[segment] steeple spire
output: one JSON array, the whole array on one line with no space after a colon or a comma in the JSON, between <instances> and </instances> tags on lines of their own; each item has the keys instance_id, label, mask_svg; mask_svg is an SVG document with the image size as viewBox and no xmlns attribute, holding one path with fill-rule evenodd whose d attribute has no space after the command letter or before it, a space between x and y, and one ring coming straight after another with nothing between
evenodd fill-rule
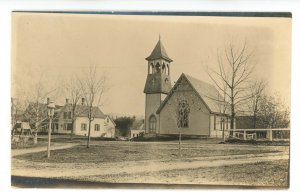
<instances>
[{"instance_id":1,"label":"steeple spire","mask_svg":"<svg viewBox=\"0 0 300 194\"><path fill-rule=\"evenodd\" d=\"M150 55L150 56L147 57L146 60L151 61L149 60L163 59L169 62L172 62L172 59L169 58L165 49L162 43L161 39L161 35L159 33L159 39L155 47Z\"/></svg>"}]
</instances>

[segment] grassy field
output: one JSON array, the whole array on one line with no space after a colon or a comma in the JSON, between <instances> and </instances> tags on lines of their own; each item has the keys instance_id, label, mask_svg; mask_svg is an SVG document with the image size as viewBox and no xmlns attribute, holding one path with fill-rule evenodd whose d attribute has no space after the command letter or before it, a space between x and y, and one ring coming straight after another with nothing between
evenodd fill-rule
<instances>
[{"instance_id":1,"label":"grassy field","mask_svg":"<svg viewBox=\"0 0 300 194\"><path fill-rule=\"evenodd\" d=\"M289 146L235 145L237 144L218 144L219 140L207 139L209 140L184 140L182 143L182 158L178 157L178 141L158 142L139 142L117 141L101 141L93 140L90 148L86 148L86 144L85 139L77 138L70 140L67 136L65 140L58 137L54 138L53 145L71 145L70 147L51 151L51 157L47 159L45 150L39 152L27 153L14 156L12 160L12 175L19 176L28 176L50 178L59 178L67 180L98 182L109 183L136 183L177 184L224 185L228 185L288 187L288 159ZM270 155L276 155L276 160L270 159ZM263 157L268 158L268 160L262 160ZM218 165L211 165L215 162Z\"/></svg>"},{"instance_id":2,"label":"grassy field","mask_svg":"<svg viewBox=\"0 0 300 194\"><path fill-rule=\"evenodd\" d=\"M145 143L137 142L116 142L94 141L90 148L86 148L85 144L66 149L51 151L51 158L48 159L45 152L31 153L18 156L16 158L26 160L37 162L62 163L94 163L113 162L128 161L151 160L172 160L178 158L178 146L177 142L149 142ZM190 158L212 156L222 156L246 154L272 153L281 151L270 147L262 147L257 150L257 146L253 146L241 145L241 146L222 144L215 144L212 146L209 144L205 144L200 141L185 141L182 146L182 158Z\"/></svg>"}]
</instances>

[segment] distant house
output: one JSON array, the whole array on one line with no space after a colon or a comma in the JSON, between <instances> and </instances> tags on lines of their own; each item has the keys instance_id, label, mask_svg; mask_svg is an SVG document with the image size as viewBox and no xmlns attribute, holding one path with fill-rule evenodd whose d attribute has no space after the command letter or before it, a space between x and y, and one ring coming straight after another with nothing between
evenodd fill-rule
<instances>
[{"instance_id":1,"label":"distant house","mask_svg":"<svg viewBox=\"0 0 300 194\"><path fill-rule=\"evenodd\" d=\"M12 134L15 135L31 135L31 128L28 122L17 122L13 127Z\"/></svg>"},{"instance_id":2,"label":"distant house","mask_svg":"<svg viewBox=\"0 0 300 194\"><path fill-rule=\"evenodd\" d=\"M142 120L135 120L130 130L130 138L133 138L143 136L145 133L144 123L144 119L140 119Z\"/></svg>"},{"instance_id":3,"label":"distant house","mask_svg":"<svg viewBox=\"0 0 300 194\"><path fill-rule=\"evenodd\" d=\"M49 123L48 116L47 104L49 103L49 99L47 99L47 103L33 102L29 103L29 104L24 112L23 116L22 121L28 122L32 130L39 132L47 132ZM53 130L56 125L54 123L57 122L57 115L62 107L63 106L56 105L55 108L55 112L53 121Z\"/></svg>"},{"instance_id":4,"label":"distant house","mask_svg":"<svg viewBox=\"0 0 300 194\"><path fill-rule=\"evenodd\" d=\"M84 105L84 99L82 99L82 103L76 106L74 125L72 125L72 105L68 102L67 98L64 106L56 106L55 113L52 122L51 128L53 133L64 134L71 134L73 128L73 134L78 135L87 136L88 134L89 121L88 118L88 106ZM92 107L92 114L93 120L91 123L91 129L90 133L91 137L96 137L115 138L115 124L113 120L109 116L104 114L98 107ZM49 125L49 119L47 115L47 104L40 104L41 109L40 112L40 116L44 118L40 120L41 122L40 132L44 132L48 131Z\"/></svg>"}]
</instances>

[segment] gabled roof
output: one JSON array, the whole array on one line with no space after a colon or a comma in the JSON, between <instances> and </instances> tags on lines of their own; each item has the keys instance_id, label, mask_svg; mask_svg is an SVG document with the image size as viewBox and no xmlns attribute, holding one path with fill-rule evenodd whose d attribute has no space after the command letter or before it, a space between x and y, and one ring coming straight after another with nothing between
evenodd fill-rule
<instances>
[{"instance_id":1,"label":"gabled roof","mask_svg":"<svg viewBox=\"0 0 300 194\"><path fill-rule=\"evenodd\" d=\"M222 114L221 109L222 102L222 97L214 86L208 83L202 81L183 73L179 78L174 86L171 91L165 99L157 111L157 113L159 113L173 93L176 86L182 79L186 79L189 84L202 100L208 109L211 113ZM226 110L226 114L229 114L229 106Z\"/></svg>"},{"instance_id":2,"label":"gabled roof","mask_svg":"<svg viewBox=\"0 0 300 194\"><path fill-rule=\"evenodd\" d=\"M114 124L112 125L116 126L116 124L113 119L110 115L106 115L106 117L110 119L110 121Z\"/></svg>"},{"instance_id":3,"label":"gabled roof","mask_svg":"<svg viewBox=\"0 0 300 194\"><path fill-rule=\"evenodd\" d=\"M88 110L89 107L85 105L77 105L76 108L76 113L77 117L86 117L88 116L88 112L89 108ZM94 106L93 108L92 106L92 114L94 118L106 118L106 116L99 108Z\"/></svg>"},{"instance_id":4,"label":"gabled roof","mask_svg":"<svg viewBox=\"0 0 300 194\"><path fill-rule=\"evenodd\" d=\"M157 43L150 56L149 56L145 59L149 61L151 60L160 59L164 59L169 62L172 62L172 59L169 58L165 49L163 45L161 40L159 38L159 41Z\"/></svg>"}]
</instances>

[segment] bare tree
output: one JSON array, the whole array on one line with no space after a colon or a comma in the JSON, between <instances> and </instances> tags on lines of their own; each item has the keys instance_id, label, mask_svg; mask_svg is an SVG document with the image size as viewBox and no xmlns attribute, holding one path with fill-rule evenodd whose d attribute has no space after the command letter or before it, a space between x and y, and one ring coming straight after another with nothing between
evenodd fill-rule
<instances>
[{"instance_id":1,"label":"bare tree","mask_svg":"<svg viewBox=\"0 0 300 194\"><path fill-rule=\"evenodd\" d=\"M71 139L74 133L74 128L76 117L77 117L79 113L77 109L78 105L79 102L82 96L82 90L81 85L77 78L73 77L64 85L64 91L65 89L66 96L68 96L70 100L70 104L66 105L71 107L71 123L72 127L71 134Z\"/></svg>"},{"instance_id":2,"label":"bare tree","mask_svg":"<svg viewBox=\"0 0 300 194\"><path fill-rule=\"evenodd\" d=\"M218 69L208 68L208 74L211 79L219 91L227 97L231 112L230 127L232 130L234 127L235 117L240 105L244 103L252 97L251 92L249 95L249 84L253 70L253 65L251 62L252 52L247 51L247 45L245 41L244 43L240 48L232 44L226 45L223 54L218 53L217 57Z\"/></svg>"},{"instance_id":3,"label":"bare tree","mask_svg":"<svg viewBox=\"0 0 300 194\"><path fill-rule=\"evenodd\" d=\"M19 115L24 112L24 108L25 109L22 102L17 98L11 98L11 123L13 127L16 123Z\"/></svg>"},{"instance_id":4,"label":"bare tree","mask_svg":"<svg viewBox=\"0 0 300 194\"><path fill-rule=\"evenodd\" d=\"M248 107L252 116L253 116L253 128L256 129L257 125L257 120L258 114L260 110L260 101L261 103L263 96L264 98L264 92L266 88L267 82L263 80L256 80L251 87L252 98L249 99L248 103Z\"/></svg>"},{"instance_id":5,"label":"bare tree","mask_svg":"<svg viewBox=\"0 0 300 194\"><path fill-rule=\"evenodd\" d=\"M202 107L200 101L199 103L198 97L195 93L194 91L189 89L187 83L180 81L178 81L171 91L170 90L171 94L169 94L169 99L166 99L166 106L165 110L167 110L167 119L171 121L177 129L178 131L178 154L180 158L182 155L182 145L181 141L182 137L182 131L185 128L189 127L189 115L191 111L202 111Z\"/></svg>"},{"instance_id":6,"label":"bare tree","mask_svg":"<svg viewBox=\"0 0 300 194\"><path fill-rule=\"evenodd\" d=\"M41 80L37 81L34 86L30 91L28 91L26 97L25 95L23 104L27 107L24 114L25 118L29 121L30 125L34 127L36 131L40 131L43 121L47 119L47 109L44 105L49 97L49 96L53 97L50 99L54 100L58 98L59 96L59 87L48 88L43 84Z\"/></svg>"},{"instance_id":7,"label":"bare tree","mask_svg":"<svg viewBox=\"0 0 300 194\"><path fill-rule=\"evenodd\" d=\"M91 122L95 119L95 111L94 107L98 107L103 105L103 98L102 100L103 95L108 89L107 80L107 76L106 78L105 74L99 75L99 73L97 70L96 66L90 66L89 69L88 73L78 80L80 84L82 92L82 96L85 98L85 102L88 109L87 114L89 124L88 129L87 148L91 147L90 146L90 145Z\"/></svg>"}]
</instances>

